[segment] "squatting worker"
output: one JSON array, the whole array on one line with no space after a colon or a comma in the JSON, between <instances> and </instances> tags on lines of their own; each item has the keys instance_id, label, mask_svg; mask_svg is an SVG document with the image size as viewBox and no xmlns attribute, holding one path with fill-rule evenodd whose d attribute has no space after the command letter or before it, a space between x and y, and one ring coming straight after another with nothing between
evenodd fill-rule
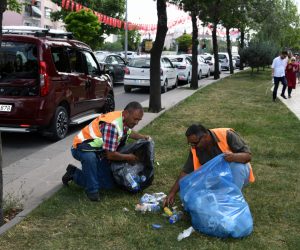
<instances>
[{"instance_id":1,"label":"squatting worker","mask_svg":"<svg viewBox=\"0 0 300 250\"><path fill-rule=\"evenodd\" d=\"M249 148L243 140L233 129L227 128L206 129L205 127L199 124L192 124L187 130L185 134L187 138L188 145L190 146L190 153L186 162L180 174L165 200L164 201L164 206L171 205L174 203L175 194L179 191L179 183L180 179L198 169L204 164L218 155L224 153L224 157L227 162L233 162L244 163L243 167L236 168L240 165L231 166L233 181L240 189L249 182L254 182L255 179L250 164L244 164L250 162L251 158L251 153Z\"/></svg>"},{"instance_id":2,"label":"squatting worker","mask_svg":"<svg viewBox=\"0 0 300 250\"><path fill-rule=\"evenodd\" d=\"M71 151L72 154L75 159L81 162L82 166L82 170L77 168L71 164L67 166L66 172L62 178L63 185L68 185L68 182L72 180L77 184L84 187L88 198L92 201L99 201L100 199L98 191L101 189L109 189L113 187L114 183L110 167L109 160L120 161L134 162L138 160L134 154L124 154L117 151L118 147L125 144L128 138L137 139L149 139L149 137L130 130L139 123L143 116L143 109L139 102L131 102L125 107L124 111L116 111L101 115L95 119L88 125L80 131L74 139Z\"/></svg>"}]
</instances>

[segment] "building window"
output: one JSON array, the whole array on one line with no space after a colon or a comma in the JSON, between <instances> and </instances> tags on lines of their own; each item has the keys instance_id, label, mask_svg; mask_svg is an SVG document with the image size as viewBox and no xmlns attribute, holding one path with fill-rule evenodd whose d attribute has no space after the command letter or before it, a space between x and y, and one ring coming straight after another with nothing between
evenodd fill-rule
<instances>
[{"instance_id":1,"label":"building window","mask_svg":"<svg viewBox=\"0 0 300 250\"><path fill-rule=\"evenodd\" d=\"M44 8L45 12L45 16L44 14L45 18L50 19L51 17L51 15L52 9L51 9L47 7Z\"/></svg>"}]
</instances>

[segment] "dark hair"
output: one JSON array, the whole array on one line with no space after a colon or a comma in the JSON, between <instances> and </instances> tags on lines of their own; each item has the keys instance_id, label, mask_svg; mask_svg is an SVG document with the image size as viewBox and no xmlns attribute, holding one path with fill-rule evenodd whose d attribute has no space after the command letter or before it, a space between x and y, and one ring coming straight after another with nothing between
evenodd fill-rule
<instances>
[{"instance_id":1,"label":"dark hair","mask_svg":"<svg viewBox=\"0 0 300 250\"><path fill-rule=\"evenodd\" d=\"M139 102L134 101L129 103L128 103L125 108L124 110L126 110L130 112L136 110L143 110L143 108Z\"/></svg>"},{"instance_id":2,"label":"dark hair","mask_svg":"<svg viewBox=\"0 0 300 250\"><path fill-rule=\"evenodd\" d=\"M195 135L199 137L199 138L205 134L209 133L208 132L208 131L205 127L200 124L192 124L187 130L185 134L186 137L193 135Z\"/></svg>"},{"instance_id":3,"label":"dark hair","mask_svg":"<svg viewBox=\"0 0 300 250\"><path fill-rule=\"evenodd\" d=\"M280 53L283 55L288 55L288 52L285 50L284 50Z\"/></svg>"}]
</instances>

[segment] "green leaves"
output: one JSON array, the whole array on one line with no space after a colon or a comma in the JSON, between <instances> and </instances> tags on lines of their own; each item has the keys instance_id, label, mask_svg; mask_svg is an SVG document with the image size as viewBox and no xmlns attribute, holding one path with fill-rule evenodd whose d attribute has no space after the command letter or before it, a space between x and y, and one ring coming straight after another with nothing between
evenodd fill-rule
<instances>
[{"instance_id":1,"label":"green leaves","mask_svg":"<svg viewBox=\"0 0 300 250\"><path fill-rule=\"evenodd\" d=\"M69 31L73 33L76 39L86 43L93 49L97 48L99 45L99 40L101 35L100 31L101 31L100 23L98 21L97 17L90 11L80 10L82 11L76 12L72 12L66 16L65 20L66 26L67 31Z\"/></svg>"}]
</instances>

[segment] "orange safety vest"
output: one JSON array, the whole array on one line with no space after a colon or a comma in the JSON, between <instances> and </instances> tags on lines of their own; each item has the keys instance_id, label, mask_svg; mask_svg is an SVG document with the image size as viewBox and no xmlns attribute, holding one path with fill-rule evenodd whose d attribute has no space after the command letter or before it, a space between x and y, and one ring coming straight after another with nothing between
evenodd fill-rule
<instances>
[{"instance_id":1,"label":"orange safety vest","mask_svg":"<svg viewBox=\"0 0 300 250\"><path fill-rule=\"evenodd\" d=\"M86 140L94 140L96 145L96 146L93 147L101 147L103 142L102 139L102 134L100 130L99 125L100 122L111 123L115 125L119 135L118 141L122 138L123 134L123 121L122 112L120 111L113 111L115 112L105 113L107 114L102 114L91 122L91 123L82 129L75 137L73 141L73 148L76 148L78 144L79 144Z\"/></svg>"},{"instance_id":2,"label":"orange safety vest","mask_svg":"<svg viewBox=\"0 0 300 250\"><path fill-rule=\"evenodd\" d=\"M227 132L228 130L232 130L233 132L233 129L229 128L219 128L215 129L211 129L211 130L216 136L218 140L218 146L223 153L226 152L232 152L227 142ZM200 168L201 167L201 163L200 163L196 153L196 149L192 147L191 146L191 151L193 159L194 171ZM249 182L254 182L255 180L255 179L252 168L250 162L249 165L250 169L249 178Z\"/></svg>"}]
</instances>

